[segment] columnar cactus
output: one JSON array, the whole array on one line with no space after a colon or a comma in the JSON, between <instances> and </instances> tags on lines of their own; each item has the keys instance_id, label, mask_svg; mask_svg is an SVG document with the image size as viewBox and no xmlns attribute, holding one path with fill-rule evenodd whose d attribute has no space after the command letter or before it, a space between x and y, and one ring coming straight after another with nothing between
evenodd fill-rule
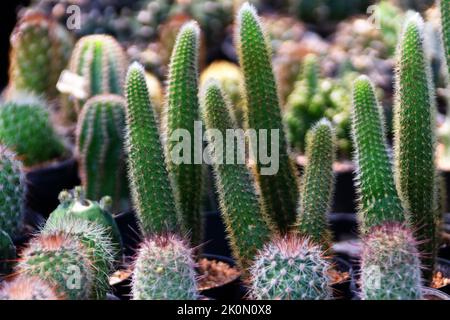
<instances>
[{"instance_id":1,"label":"columnar cactus","mask_svg":"<svg viewBox=\"0 0 450 320\"><path fill-rule=\"evenodd\" d=\"M4 282L0 289L0 300L64 300L64 295L58 293L55 287L49 283L43 280L38 277L34 276L19 275L10 281Z\"/></svg>"},{"instance_id":2,"label":"columnar cactus","mask_svg":"<svg viewBox=\"0 0 450 320\"><path fill-rule=\"evenodd\" d=\"M124 146L124 141L126 104L125 99L116 95L109 94L95 96L87 101L84 106L77 123L76 155L79 161L79 174L88 199L99 200L104 196L109 196L112 198L114 211L119 211L126 206L122 203L126 201L128 181L127 182Z\"/></svg>"},{"instance_id":3,"label":"columnar cactus","mask_svg":"<svg viewBox=\"0 0 450 320\"><path fill-rule=\"evenodd\" d=\"M30 10L19 20L11 35L10 67L9 71L10 85L8 93L14 94L15 91L25 91L32 92L36 94L43 94L49 99L57 97L56 84L61 72L66 65L73 45L73 41L66 29L39 11Z\"/></svg>"},{"instance_id":4,"label":"columnar cactus","mask_svg":"<svg viewBox=\"0 0 450 320\"><path fill-rule=\"evenodd\" d=\"M419 253L416 247L417 243L409 229L401 224L393 223L374 227L364 241L361 263L361 298L365 300L412 300L421 299L421 274Z\"/></svg>"},{"instance_id":5,"label":"columnar cactus","mask_svg":"<svg viewBox=\"0 0 450 320\"><path fill-rule=\"evenodd\" d=\"M31 166L64 156L65 148L61 139L55 131L50 121L48 112L45 107L45 103L35 96L30 96L20 95L15 99L4 103L0 108L0 143L6 146L17 154L25 166Z\"/></svg>"},{"instance_id":6,"label":"columnar cactus","mask_svg":"<svg viewBox=\"0 0 450 320\"><path fill-rule=\"evenodd\" d=\"M52 285L56 287L57 294L62 294L71 300L82 300L89 299L92 295L94 271L93 267L85 248L80 241L73 237L61 233L61 234L44 235L34 238L22 252L20 260L16 268L18 273L30 276L36 276Z\"/></svg>"},{"instance_id":7,"label":"columnar cactus","mask_svg":"<svg viewBox=\"0 0 450 320\"><path fill-rule=\"evenodd\" d=\"M0 229L0 277L11 274L13 262L16 258L16 249L9 235L4 231Z\"/></svg>"},{"instance_id":8,"label":"columnar cactus","mask_svg":"<svg viewBox=\"0 0 450 320\"><path fill-rule=\"evenodd\" d=\"M192 255L192 251L187 244L174 235L156 235L146 240L142 243L138 253L134 268L132 284L132 296L134 300L195 300L197 297L196 275L194 269L195 264Z\"/></svg>"},{"instance_id":9,"label":"columnar cactus","mask_svg":"<svg viewBox=\"0 0 450 320\"><path fill-rule=\"evenodd\" d=\"M331 124L328 120L323 119L314 126L307 135L306 149L307 161L308 161L302 178L301 195L298 218L298 229L301 235L310 237L315 243L324 245L324 247L328 247L331 243L331 235L328 229L327 222L327 215L330 208L334 185L333 164L335 153L335 140L334 131Z\"/></svg>"},{"instance_id":10,"label":"columnar cactus","mask_svg":"<svg viewBox=\"0 0 450 320\"><path fill-rule=\"evenodd\" d=\"M179 226L179 210L175 200L171 183L169 179L159 133L158 124L155 118L155 113L150 103L143 67L134 62L129 69L126 80L127 114L127 135L129 176L134 205L140 220L142 231L146 234L160 233L169 230L176 231Z\"/></svg>"},{"instance_id":11,"label":"columnar cactus","mask_svg":"<svg viewBox=\"0 0 450 320\"><path fill-rule=\"evenodd\" d=\"M8 233L9 235L14 236L18 234L23 225L23 202L25 190L25 177L22 171L22 163L18 160L15 159L15 155L10 151L0 146L0 225L0 229Z\"/></svg>"},{"instance_id":12,"label":"columnar cactus","mask_svg":"<svg viewBox=\"0 0 450 320\"><path fill-rule=\"evenodd\" d=\"M425 54L423 34L423 21L418 13L406 19L397 57L396 100L394 110L394 130L395 170L397 177L397 188L403 204L409 214L409 220L415 228L415 237L420 243L419 248L423 256L422 262L425 269L426 278L431 279L433 268L433 263L437 248L437 223L436 219L437 203L437 185L435 162L435 116L436 110L433 84L431 78L430 66Z\"/></svg>"},{"instance_id":13,"label":"columnar cactus","mask_svg":"<svg viewBox=\"0 0 450 320\"><path fill-rule=\"evenodd\" d=\"M201 203L202 171L202 165L195 160L202 146L197 146L193 138L197 123L201 123L199 117L198 84L198 65L199 35L200 31L197 23L192 21L184 25L178 34L172 54L170 63L167 96L166 132L167 136L166 147L168 169L175 182L174 187L176 201L179 203L184 226L190 233L192 244L199 244L202 239L202 222L200 208ZM183 140L183 145L190 149L180 151L178 129L191 136L187 142Z\"/></svg>"},{"instance_id":14,"label":"columnar cactus","mask_svg":"<svg viewBox=\"0 0 450 320\"><path fill-rule=\"evenodd\" d=\"M82 77L85 82L85 97L79 97L71 96L67 97L66 106L67 110L65 110L67 118L74 115L72 114L80 112L86 99L99 94L104 94L108 93L122 95L123 91L123 85L127 64L126 54L120 45L113 37L106 35L90 35L80 38L76 44L69 62L69 71Z\"/></svg>"},{"instance_id":15,"label":"columnar cactus","mask_svg":"<svg viewBox=\"0 0 450 320\"><path fill-rule=\"evenodd\" d=\"M283 127L276 83L271 63L270 46L262 28L255 10L250 4L246 3L240 9L237 19L237 45L240 63L244 74L245 94L247 109L248 126L256 131L259 137L261 129L268 130L268 136L274 130L278 130L279 139L275 144L279 150L278 162L279 166L277 173L270 175L262 174L261 170L264 166L259 156L256 163L256 176L261 192L264 205L281 232L286 232L295 221L297 203L299 195L298 184L294 165L289 157L287 144ZM252 139L251 144L258 147L259 151L267 147L267 154L273 154L272 145L264 146L257 143L260 139Z\"/></svg>"},{"instance_id":16,"label":"columnar cactus","mask_svg":"<svg viewBox=\"0 0 450 320\"><path fill-rule=\"evenodd\" d=\"M106 228L97 223L69 217L65 219L53 220L47 222L40 233L47 236L58 233L66 234L79 240L84 246L89 259L93 266L93 282L94 280L92 295L92 299L104 299L109 288L109 276L113 270L114 259L117 254L111 238Z\"/></svg>"},{"instance_id":17,"label":"columnar cactus","mask_svg":"<svg viewBox=\"0 0 450 320\"><path fill-rule=\"evenodd\" d=\"M353 97L353 116L352 127L355 149L355 161L357 165L357 178L356 182L360 199L359 217L363 236L363 245L361 257L362 272L361 277L361 284L362 298L367 299L416 299L421 298L421 273L416 244L413 240L412 232L405 222L405 211L396 190L390 161L385 140L381 110L376 99L373 86L367 77L362 76L354 82Z\"/></svg>"},{"instance_id":18,"label":"columnar cactus","mask_svg":"<svg viewBox=\"0 0 450 320\"><path fill-rule=\"evenodd\" d=\"M441 28L442 40L444 45L445 59L447 70L448 81L450 81L450 0L439 0L439 4L441 16ZM450 83L447 84L450 86Z\"/></svg>"},{"instance_id":19,"label":"columnar cactus","mask_svg":"<svg viewBox=\"0 0 450 320\"><path fill-rule=\"evenodd\" d=\"M224 156L228 157L230 150L224 148L223 141L216 138L213 134L209 134L208 139L216 180L217 189L219 194L221 210L224 217L233 253L242 269L246 270L250 265L257 251L262 248L265 243L270 240L271 232L266 222L267 218L264 213L250 174L245 163L239 163L239 152L245 152L236 148L232 151L233 161L229 162ZM224 138L228 129L234 129L234 124L230 117L230 111L218 83L210 81L206 83L201 96L204 121L208 133L215 129L220 131ZM245 138L243 134L240 141L244 143ZM241 145L238 140L237 146Z\"/></svg>"},{"instance_id":20,"label":"columnar cactus","mask_svg":"<svg viewBox=\"0 0 450 320\"><path fill-rule=\"evenodd\" d=\"M267 244L261 252L256 256L254 264L249 272L252 274L252 282L250 288L250 296L255 299L260 300L323 300L332 298L332 291L330 285L331 281L329 272L331 268L330 262L324 257L322 248L318 245L312 243L308 238L304 238L292 236L288 236L283 238L278 238Z\"/></svg>"}]
</instances>

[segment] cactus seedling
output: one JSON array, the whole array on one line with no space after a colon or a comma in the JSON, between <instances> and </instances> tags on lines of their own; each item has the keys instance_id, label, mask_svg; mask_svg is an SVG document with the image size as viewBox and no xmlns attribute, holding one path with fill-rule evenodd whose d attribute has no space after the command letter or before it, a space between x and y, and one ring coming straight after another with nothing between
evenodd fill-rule
<instances>
[{"instance_id":1,"label":"cactus seedling","mask_svg":"<svg viewBox=\"0 0 450 320\"><path fill-rule=\"evenodd\" d=\"M4 145L16 153L25 166L32 166L64 156L65 149L64 145L60 137L56 133L50 121L48 112L45 108L45 103L35 96L21 94L14 99L3 104L0 108L0 143Z\"/></svg>"},{"instance_id":2,"label":"cactus seedling","mask_svg":"<svg viewBox=\"0 0 450 320\"><path fill-rule=\"evenodd\" d=\"M251 297L258 300L316 300L331 299L332 295L329 272L331 265L323 255L323 251L319 245L314 244L306 238L302 238L294 236L287 236L283 238L278 238L266 245L262 251L256 256L254 264L250 271L253 277L250 292Z\"/></svg>"},{"instance_id":3,"label":"cactus seedling","mask_svg":"<svg viewBox=\"0 0 450 320\"><path fill-rule=\"evenodd\" d=\"M22 170L22 166L21 162L15 159L15 154L0 146L0 229L6 232L13 237L19 232L23 224L23 201L25 189L25 179Z\"/></svg>"},{"instance_id":4,"label":"cactus seedling","mask_svg":"<svg viewBox=\"0 0 450 320\"><path fill-rule=\"evenodd\" d=\"M126 80L127 114L127 136L129 176L134 205L140 220L142 231L146 234L160 233L169 230L176 231L179 227L179 210L176 204L171 183L169 179L155 114L150 102L143 68L138 63L133 63L129 69Z\"/></svg>"},{"instance_id":5,"label":"cactus seedling","mask_svg":"<svg viewBox=\"0 0 450 320\"><path fill-rule=\"evenodd\" d=\"M300 233L305 236L309 236L311 240L318 244L322 244L326 247L330 246L331 236L327 224L327 215L329 211L334 187L333 163L335 154L335 140L334 131L331 124L328 120L323 119L314 126L307 135L307 142L306 153L308 161L302 178L301 195L298 218L298 229Z\"/></svg>"},{"instance_id":6,"label":"cactus seedling","mask_svg":"<svg viewBox=\"0 0 450 320\"><path fill-rule=\"evenodd\" d=\"M209 135L208 140L212 156L217 188L219 193L221 210L227 227L228 235L234 255L237 259L241 268L245 270L249 267L256 253L270 238L271 232L264 218L265 214L263 211L252 180L245 163L239 164L237 148L233 149L233 163L225 163L221 157L225 152L222 143L215 139L213 135ZM227 129L233 129L234 125L230 117L230 110L218 84L210 80L205 86L202 93L202 99L203 115L206 128L219 130L225 138Z\"/></svg>"},{"instance_id":7,"label":"cactus seedling","mask_svg":"<svg viewBox=\"0 0 450 320\"><path fill-rule=\"evenodd\" d=\"M199 116L198 85L198 70L199 28L196 22L189 22L182 27L177 37L170 61L168 86L167 91L167 113L166 117L167 131L166 153L169 172L174 180L175 199L179 204L185 227L191 234L191 242L198 245L202 238L202 222L200 208L201 201L202 171L202 166L194 161L197 152L194 139L190 139L188 143L189 150L178 150L179 137L173 137L179 129L189 133L192 138L196 129L195 123L200 121ZM182 163L177 162L174 156L183 158Z\"/></svg>"},{"instance_id":8,"label":"cactus seedling","mask_svg":"<svg viewBox=\"0 0 450 320\"><path fill-rule=\"evenodd\" d=\"M119 96L109 94L95 96L86 102L80 115L77 125L77 144L76 154L79 161L79 171L83 186L86 192L87 198L94 200L99 200L104 196L109 196L112 198L114 211L120 211L124 205L120 203L126 201L127 188L128 184L126 175L124 147L125 115L125 100Z\"/></svg>"},{"instance_id":9,"label":"cactus seedling","mask_svg":"<svg viewBox=\"0 0 450 320\"><path fill-rule=\"evenodd\" d=\"M410 221L416 230L415 235L420 244L419 248L423 256L422 262L425 269L426 278L431 279L437 247L436 213L437 209L437 184L434 154L435 154L435 103L432 84L430 66L425 55L423 32L423 22L418 13L406 20L398 52L396 88L396 101L394 111L394 126L395 132L394 141L396 178L400 197L404 206L408 210Z\"/></svg>"},{"instance_id":10,"label":"cactus seedling","mask_svg":"<svg viewBox=\"0 0 450 320\"><path fill-rule=\"evenodd\" d=\"M194 269L195 264L192 255L192 250L181 240L177 236L171 235L156 235L145 240L140 247L134 267L132 287L132 295L134 300L195 300L197 296L196 275Z\"/></svg>"},{"instance_id":11,"label":"cactus seedling","mask_svg":"<svg viewBox=\"0 0 450 320\"><path fill-rule=\"evenodd\" d=\"M0 289L0 300L64 300L64 295L58 293L55 287L49 283L43 280L38 277L34 276L19 275L10 281L4 282Z\"/></svg>"},{"instance_id":12,"label":"cactus seedling","mask_svg":"<svg viewBox=\"0 0 450 320\"><path fill-rule=\"evenodd\" d=\"M13 261L16 257L16 249L9 235L4 231L0 229L0 280L1 276L11 274Z\"/></svg>"},{"instance_id":13,"label":"cactus seedling","mask_svg":"<svg viewBox=\"0 0 450 320\"><path fill-rule=\"evenodd\" d=\"M270 46L255 10L250 4L246 3L240 9L237 19L237 45L240 64L244 73L245 94L247 109L248 126L260 134L262 129L269 130L278 130L279 138L277 145L279 149L279 168L276 174L270 175L261 174L261 170L264 165L259 158L256 164L256 174L264 205L281 232L285 232L295 223L297 201L299 196L298 184L294 165L289 157L287 144L283 127L276 84L271 62ZM249 141L260 149L266 147L255 141ZM269 143L267 147L267 154L272 154L272 147Z\"/></svg>"},{"instance_id":14,"label":"cactus seedling","mask_svg":"<svg viewBox=\"0 0 450 320\"><path fill-rule=\"evenodd\" d=\"M62 294L71 300L82 300L89 299L92 295L93 281L94 274L92 264L84 246L75 238L62 233L60 234L44 235L34 238L22 252L20 260L16 268L18 273L30 276L36 276L52 285L56 287L57 294Z\"/></svg>"}]
</instances>

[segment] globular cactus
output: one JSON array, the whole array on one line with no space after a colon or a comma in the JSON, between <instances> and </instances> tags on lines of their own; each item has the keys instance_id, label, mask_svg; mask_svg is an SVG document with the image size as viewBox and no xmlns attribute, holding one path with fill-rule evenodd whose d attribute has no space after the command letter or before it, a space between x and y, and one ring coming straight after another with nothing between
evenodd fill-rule
<instances>
[{"instance_id":1,"label":"globular cactus","mask_svg":"<svg viewBox=\"0 0 450 320\"><path fill-rule=\"evenodd\" d=\"M179 210L175 201L171 182L169 178L159 134L158 124L155 118L155 113L150 102L143 68L137 63L133 63L129 69L126 80L127 114L127 137L129 178L133 199L133 203L139 217L142 231L146 234L160 233L169 230L176 231L179 227Z\"/></svg>"},{"instance_id":2,"label":"globular cactus","mask_svg":"<svg viewBox=\"0 0 450 320\"><path fill-rule=\"evenodd\" d=\"M0 277L11 274L13 264L16 258L16 249L9 235L4 231L0 229Z\"/></svg>"},{"instance_id":3,"label":"globular cactus","mask_svg":"<svg viewBox=\"0 0 450 320\"><path fill-rule=\"evenodd\" d=\"M385 140L381 110L376 99L373 86L367 77L362 76L354 82L353 97L353 117L352 126L355 149L355 161L357 165L357 178L356 183L360 199L359 217L363 239L361 262L362 266L361 277L361 290L363 299L416 299L421 297L421 274L419 256L411 229L407 225L405 211L396 190L390 161Z\"/></svg>"},{"instance_id":4,"label":"globular cactus","mask_svg":"<svg viewBox=\"0 0 450 320\"><path fill-rule=\"evenodd\" d=\"M65 299L64 295L60 293L56 290L55 286L43 280L38 277L34 276L19 275L10 281L4 282L0 289L0 300L63 300Z\"/></svg>"},{"instance_id":5,"label":"globular cactus","mask_svg":"<svg viewBox=\"0 0 450 320\"><path fill-rule=\"evenodd\" d=\"M96 299L104 299L109 288L109 276L112 272L117 249L114 245L107 229L96 222L91 222L74 218L68 217L66 219L52 220L47 222L41 232L42 235L49 236L59 233L66 234L80 241L82 244L93 267L93 288L91 298Z\"/></svg>"},{"instance_id":6,"label":"globular cactus","mask_svg":"<svg viewBox=\"0 0 450 320\"><path fill-rule=\"evenodd\" d=\"M85 36L78 40L72 53L69 63L69 71L82 77L85 83L84 93L84 97L77 97L70 94L66 96L64 102L66 120L72 120L81 110L85 101L89 98L99 94L104 94L108 93L122 95L123 91L123 85L127 64L127 60L125 52L118 42L112 37L108 35L91 35Z\"/></svg>"},{"instance_id":7,"label":"globular cactus","mask_svg":"<svg viewBox=\"0 0 450 320\"><path fill-rule=\"evenodd\" d=\"M73 45L73 39L63 26L60 25L44 14L38 11L30 10L19 20L11 35L11 46L9 75L10 81L8 91L8 95L13 95L17 91L27 91L39 95L43 94L50 99L56 98L58 93L56 89L56 84L61 72L66 65Z\"/></svg>"},{"instance_id":8,"label":"globular cactus","mask_svg":"<svg viewBox=\"0 0 450 320\"><path fill-rule=\"evenodd\" d=\"M364 233L368 232L371 227L385 223L387 221L393 222L397 221L400 222L405 221L405 212L397 192L394 180L391 162L389 156L385 138L383 114L375 95L374 88L370 80L365 76L361 76L354 82L353 95L352 126L353 139L355 147L355 161L357 165L357 175L356 179L357 191L359 195L359 209L358 211L361 231Z\"/></svg>"},{"instance_id":9,"label":"globular cactus","mask_svg":"<svg viewBox=\"0 0 450 320\"><path fill-rule=\"evenodd\" d=\"M434 258L437 252L437 221L436 217L437 205L437 190L438 182L436 177L435 158L435 118L436 110L434 92L434 86L431 79L431 71L429 63L425 55L423 32L423 21L418 13L406 19L397 57L396 97L394 108L394 132L395 168L397 187L401 200L409 215L409 221L415 229L415 237L420 242L419 249L423 256L422 262L425 276L429 281L432 277Z\"/></svg>"},{"instance_id":10,"label":"globular cactus","mask_svg":"<svg viewBox=\"0 0 450 320\"><path fill-rule=\"evenodd\" d=\"M86 249L79 240L66 234L53 234L46 236L39 236L31 240L27 247L23 250L15 272L30 276L36 276L52 285L56 287L57 294L63 294L70 300L82 300L89 299L92 295L94 279L94 273L93 266Z\"/></svg>"},{"instance_id":11,"label":"globular cactus","mask_svg":"<svg viewBox=\"0 0 450 320\"><path fill-rule=\"evenodd\" d=\"M327 223L327 215L330 209L334 186L333 162L335 155L335 141L334 130L330 122L325 119L321 119L309 132L307 136L306 156L308 161L304 173L302 177L301 194L298 217L298 230L301 235L310 237L316 244L320 244L327 248L331 245L331 235Z\"/></svg>"},{"instance_id":12,"label":"globular cactus","mask_svg":"<svg viewBox=\"0 0 450 320\"><path fill-rule=\"evenodd\" d=\"M192 21L183 26L178 34L170 61L167 94L166 135L167 133L166 151L168 170L174 180L175 199L179 204L184 226L191 236L192 244L199 244L202 239L202 221L200 208L202 196L202 165L196 160L196 156L203 146L197 146L193 138L197 129L196 124L200 124L198 93L198 56L200 31L196 22ZM183 139L183 147L186 146L190 150L179 149L179 130L189 135L190 139L186 143Z\"/></svg>"},{"instance_id":13,"label":"globular cactus","mask_svg":"<svg viewBox=\"0 0 450 320\"><path fill-rule=\"evenodd\" d=\"M419 253L416 247L417 242L409 228L397 223L393 223L374 227L365 239L361 256L361 298L365 300L416 300L422 298L422 285Z\"/></svg>"},{"instance_id":14,"label":"globular cactus","mask_svg":"<svg viewBox=\"0 0 450 320\"><path fill-rule=\"evenodd\" d=\"M113 217L109 211L111 205L111 201L110 197L104 197L98 202L87 199L82 187L76 187L72 192L64 191L60 192L59 197L60 204L50 215L47 220L47 224L55 224L68 219L75 219L93 222L98 224L107 230L108 234L111 238L116 249L121 249L122 245L122 241L119 229Z\"/></svg>"},{"instance_id":15,"label":"globular cactus","mask_svg":"<svg viewBox=\"0 0 450 320\"><path fill-rule=\"evenodd\" d=\"M132 285L132 296L134 300L194 300L198 298L196 281L195 264L192 255L192 251L187 244L174 235L157 235L144 240L138 252L134 267Z\"/></svg>"},{"instance_id":16,"label":"globular cactus","mask_svg":"<svg viewBox=\"0 0 450 320\"><path fill-rule=\"evenodd\" d=\"M285 236L287 237L275 239L264 247L255 258L255 262L250 271L252 275L252 281L250 287L250 295L253 299L262 300L323 300L332 298L331 281L329 272L331 268L331 264L324 255L320 246L312 243L308 238L304 238L293 236Z\"/></svg>"},{"instance_id":17,"label":"globular cactus","mask_svg":"<svg viewBox=\"0 0 450 320\"><path fill-rule=\"evenodd\" d=\"M79 162L79 174L86 193L86 197L93 200L99 200L104 196L110 196L113 201L113 208L116 213L126 208L128 185L126 170L126 157L124 149L124 144L126 103L125 99L119 96L110 94L96 96L88 100L85 104L77 122L76 147L76 156Z\"/></svg>"},{"instance_id":18,"label":"globular cactus","mask_svg":"<svg viewBox=\"0 0 450 320\"><path fill-rule=\"evenodd\" d=\"M56 132L49 119L49 113L46 108L44 101L34 95L20 94L13 99L4 103L0 107L0 143L4 145L16 153L18 158L22 160L25 166L31 166L39 164L62 157L65 152L65 147L63 142Z\"/></svg>"},{"instance_id":19,"label":"globular cactus","mask_svg":"<svg viewBox=\"0 0 450 320\"><path fill-rule=\"evenodd\" d=\"M266 169L259 156L256 162L255 170L264 205L281 232L287 232L295 222L297 201L299 196L299 189L294 165L289 157L287 144L283 127L279 102L276 83L271 63L270 45L260 23L255 8L246 2L240 9L237 19L237 45L240 64L244 73L245 94L247 109L248 127L255 130L258 137L262 130L267 130L268 146L263 146L260 139L251 139L251 145L258 148L259 152L265 148L268 154L273 154L274 150L270 142L274 130L278 130L279 139L273 143L278 149L279 154L278 161L278 170L274 175L269 168L269 174L262 174L261 169Z\"/></svg>"},{"instance_id":20,"label":"globular cactus","mask_svg":"<svg viewBox=\"0 0 450 320\"><path fill-rule=\"evenodd\" d=\"M244 150L238 150L236 146L232 152L233 158L231 163L226 159L229 155L230 150L224 148L223 141L214 137L210 130L219 130L224 138L228 130L234 128L234 124L230 116L230 110L217 82L208 81L202 91L202 100L203 116L208 135L208 139L220 202L221 209L227 229L227 231L234 257L237 259L242 270L246 271L251 264L256 253L264 244L270 240L271 231L266 222L268 218L264 213L251 176L245 163L239 162L239 156L243 156ZM244 134L240 139L244 143ZM237 146L241 145L238 138Z\"/></svg>"},{"instance_id":21,"label":"globular cactus","mask_svg":"<svg viewBox=\"0 0 450 320\"><path fill-rule=\"evenodd\" d=\"M231 108L234 114L236 121L237 128L246 128L245 113L245 104L243 88L243 76L241 70L236 64L226 61L215 61L208 66L201 74L200 79L200 83L202 87L207 83L208 79L216 79L219 83L222 89L229 99L231 104Z\"/></svg>"},{"instance_id":22,"label":"globular cactus","mask_svg":"<svg viewBox=\"0 0 450 320\"><path fill-rule=\"evenodd\" d=\"M23 202L26 185L25 184L25 177L22 170L22 163L18 160L15 159L14 153L0 146L0 225L0 229L6 232L13 237L19 234L20 231L23 226Z\"/></svg>"}]
</instances>

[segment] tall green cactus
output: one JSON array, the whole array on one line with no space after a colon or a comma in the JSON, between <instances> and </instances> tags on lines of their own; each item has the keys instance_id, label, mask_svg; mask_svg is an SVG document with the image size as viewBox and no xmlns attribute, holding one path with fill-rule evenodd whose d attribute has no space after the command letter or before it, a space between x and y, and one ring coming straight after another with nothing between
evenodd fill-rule
<instances>
[{"instance_id":1,"label":"tall green cactus","mask_svg":"<svg viewBox=\"0 0 450 320\"><path fill-rule=\"evenodd\" d=\"M57 97L56 84L61 72L66 66L73 44L73 40L69 33L60 25L42 13L34 10L29 10L18 22L11 35L11 40L10 65L9 74L10 82L8 90L8 94L14 95L14 91L28 91L39 95L43 94L50 99Z\"/></svg>"},{"instance_id":2,"label":"tall green cactus","mask_svg":"<svg viewBox=\"0 0 450 320\"><path fill-rule=\"evenodd\" d=\"M405 221L404 209L397 193L393 175L392 167L387 148L384 127L382 111L376 98L373 86L367 77L361 76L354 82L353 95L352 126L353 137L355 148L355 161L357 165L357 176L356 180L357 188L360 197L359 202L359 218L361 225L361 232L366 233L371 227L382 224L387 221Z\"/></svg>"},{"instance_id":3,"label":"tall green cactus","mask_svg":"<svg viewBox=\"0 0 450 320\"><path fill-rule=\"evenodd\" d=\"M415 237L421 243L419 248L423 256L422 260L427 280L431 279L437 247L437 223L436 219L437 203L437 184L435 162L435 118L436 108L429 62L425 55L423 32L423 21L419 14L411 15L406 21L403 33L397 54L396 101L394 109L394 131L395 169L397 177L397 188L403 204L409 214L410 221L415 229Z\"/></svg>"},{"instance_id":4,"label":"tall green cactus","mask_svg":"<svg viewBox=\"0 0 450 320\"><path fill-rule=\"evenodd\" d=\"M23 226L23 203L26 185L25 184L25 177L22 170L22 163L18 160L15 159L15 155L10 151L0 146L0 225L0 229L6 232L11 236L17 236Z\"/></svg>"},{"instance_id":5,"label":"tall green cactus","mask_svg":"<svg viewBox=\"0 0 450 320\"><path fill-rule=\"evenodd\" d=\"M330 209L334 185L333 165L335 154L335 138L334 131L330 122L325 119L321 119L310 131L307 136L306 148L307 164L302 178L301 195L298 218L298 229L300 233L305 236L309 236L315 243L323 245L325 247L329 247L331 243L331 235L327 225L327 215Z\"/></svg>"},{"instance_id":6,"label":"tall green cactus","mask_svg":"<svg viewBox=\"0 0 450 320\"><path fill-rule=\"evenodd\" d=\"M450 86L450 0L440 0L439 5L441 17L441 31L442 39L444 46L444 50L445 60L447 68L447 75L449 83L446 85Z\"/></svg>"},{"instance_id":7,"label":"tall green cactus","mask_svg":"<svg viewBox=\"0 0 450 320\"><path fill-rule=\"evenodd\" d=\"M75 114L80 112L86 99L96 95L109 93L122 95L123 91L123 85L127 64L126 54L120 45L113 37L106 35L91 35L80 38L76 44L69 62L69 71L82 77L85 82L85 97L78 97L71 95L65 96L65 112L68 119L73 118Z\"/></svg>"},{"instance_id":8,"label":"tall green cactus","mask_svg":"<svg viewBox=\"0 0 450 320\"><path fill-rule=\"evenodd\" d=\"M125 114L126 102L122 97L110 94L94 96L86 102L80 115L77 125L77 133L76 154L79 161L79 174L88 198L94 200L99 200L106 195L112 197L114 211L118 212L125 207L128 185L126 174L125 153L124 148Z\"/></svg>"},{"instance_id":9,"label":"tall green cactus","mask_svg":"<svg viewBox=\"0 0 450 320\"><path fill-rule=\"evenodd\" d=\"M13 100L6 102L0 106L0 143L6 146L17 154L25 166L31 166L62 157L65 151L64 145L61 139L57 134L50 121L48 112L45 107L45 103L40 99L31 95L20 94Z\"/></svg>"},{"instance_id":10,"label":"tall green cactus","mask_svg":"<svg viewBox=\"0 0 450 320\"><path fill-rule=\"evenodd\" d=\"M148 94L143 67L134 62L129 69L126 80L128 158L129 176L134 205L140 220L142 231L146 234L160 233L169 230L177 230L179 226L179 210L173 194L173 190L168 174L163 151L158 130L158 125Z\"/></svg>"},{"instance_id":11,"label":"tall green cactus","mask_svg":"<svg viewBox=\"0 0 450 320\"><path fill-rule=\"evenodd\" d=\"M194 268L195 264L192 251L187 244L174 235L156 235L144 241L139 249L133 272L132 291L133 300L194 300L198 298L196 280L196 276Z\"/></svg>"},{"instance_id":12,"label":"tall green cactus","mask_svg":"<svg viewBox=\"0 0 450 320\"><path fill-rule=\"evenodd\" d=\"M256 176L261 192L264 205L281 232L285 232L295 223L296 208L299 195L298 184L294 165L289 157L287 144L283 127L276 83L271 63L270 46L261 25L255 9L246 2L241 8L238 15L236 35L240 64L243 70L245 86L245 94L247 106L248 127L254 129L259 136L261 128L269 131L278 129L279 139L275 144L279 148L278 169L277 173L270 175L261 174L261 170L264 166L259 156L256 165ZM266 146L255 143L262 141L258 138L251 141L252 145L258 147L259 151ZM267 154L273 154L272 146L269 142L267 149Z\"/></svg>"},{"instance_id":13,"label":"tall green cactus","mask_svg":"<svg viewBox=\"0 0 450 320\"><path fill-rule=\"evenodd\" d=\"M213 134L207 134L209 143L220 201L221 211L223 215L231 245L233 254L239 262L240 267L245 270L249 267L256 253L270 238L271 232L264 218L264 213L255 189L252 178L245 163L240 164L238 159L239 155L236 146L232 151L224 148L223 141L215 138ZM230 116L230 110L219 86L216 82L211 81L206 83L201 95L204 121L208 133L215 129L220 131L222 137L226 138L227 130L235 128ZM233 157L231 164L225 158L229 156L229 151ZM245 139L242 134L241 139Z\"/></svg>"},{"instance_id":14,"label":"tall green cactus","mask_svg":"<svg viewBox=\"0 0 450 320\"><path fill-rule=\"evenodd\" d=\"M167 93L167 99L166 132L167 136L166 151L168 170L174 180L175 199L179 204L185 228L190 232L192 244L199 244L202 239L202 223L200 207L202 194L201 190L202 184L202 165L194 160L203 146L196 146L194 139L196 127L196 121L199 125L198 76L198 66L199 36L200 31L196 22L192 21L183 26L178 34L172 54L170 63ZM181 136L189 139L187 146L190 150L179 149L180 137L176 134L179 129L189 137ZM182 140L184 147L187 141ZM181 162L173 157L181 158Z\"/></svg>"}]
</instances>

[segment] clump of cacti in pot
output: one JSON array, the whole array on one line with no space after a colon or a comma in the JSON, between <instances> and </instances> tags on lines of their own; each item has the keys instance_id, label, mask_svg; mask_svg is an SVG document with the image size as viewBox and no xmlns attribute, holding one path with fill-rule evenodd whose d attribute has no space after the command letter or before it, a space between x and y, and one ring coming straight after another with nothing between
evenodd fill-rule
<instances>
[{"instance_id":1,"label":"clump of cacti in pot","mask_svg":"<svg viewBox=\"0 0 450 320\"><path fill-rule=\"evenodd\" d=\"M406 220L406 213L396 189L391 163L387 149L382 112L377 100L372 83L367 77L362 76L355 81L353 92L352 129L355 151L355 161L357 165L357 172L356 185L360 197L358 214L363 242L361 256L361 298L372 300L399 299L422 299L422 284L419 253L414 239L413 232Z\"/></svg>"},{"instance_id":2,"label":"clump of cacti in pot","mask_svg":"<svg viewBox=\"0 0 450 320\"><path fill-rule=\"evenodd\" d=\"M126 157L124 149L125 115L125 99L119 96L110 94L96 96L88 100L85 104L77 122L76 139L76 154L79 164L79 174L88 199L99 200L104 196L110 196L113 201L113 211L118 212L127 209L128 187L128 183L126 173Z\"/></svg>"}]
</instances>

